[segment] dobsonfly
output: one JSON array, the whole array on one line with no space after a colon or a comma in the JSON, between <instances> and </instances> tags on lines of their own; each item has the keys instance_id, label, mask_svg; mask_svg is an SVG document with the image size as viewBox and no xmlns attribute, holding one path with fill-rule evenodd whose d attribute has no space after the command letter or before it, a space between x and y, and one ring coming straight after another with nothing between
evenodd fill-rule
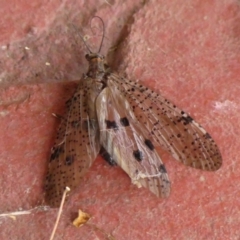
<instances>
[{"instance_id":1,"label":"dobsonfly","mask_svg":"<svg viewBox=\"0 0 240 240\"><path fill-rule=\"evenodd\" d=\"M46 201L52 206L58 206L65 187L76 188L79 184L83 176L92 164L99 152L112 165L117 164L128 174L134 184L147 188L158 197L168 197L170 193L170 183L166 169L154 146L160 146L171 154L177 160L188 166L203 170L212 171L219 169L222 163L222 158L219 150L214 140L196 121L185 112L181 110L174 104L149 88L139 83L120 76L109 68L104 57L100 54L105 32L103 20L98 17L102 21L103 34L98 52L93 54L84 41L89 53L85 56L90 65L88 71L82 78L72 98L67 101L66 105L67 111L60 124L54 146L51 151L51 156L49 161L45 187L46 193Z\"/></svg>"}]
</instances>

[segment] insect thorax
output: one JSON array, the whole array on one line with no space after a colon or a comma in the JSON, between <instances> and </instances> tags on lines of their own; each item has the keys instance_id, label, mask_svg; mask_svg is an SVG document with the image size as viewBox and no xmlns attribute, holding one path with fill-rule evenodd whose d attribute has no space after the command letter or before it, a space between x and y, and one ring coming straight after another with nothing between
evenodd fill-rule
<instances>
[{"instance_id":1,"label":"insect thorax","mask_svg":"<svg viewBox=\"0 0 240 240\"><path fill-rule=\"evenodd\" d=\"M98 79L101 81L104 80L106 74L107 75L108 75L110 71L110 68L106 62L105 57L101 55L96 53L90 53L85 56L89 63L89 67L88 71L86 75L91 78Z\"/></svg>"}]
</instances>

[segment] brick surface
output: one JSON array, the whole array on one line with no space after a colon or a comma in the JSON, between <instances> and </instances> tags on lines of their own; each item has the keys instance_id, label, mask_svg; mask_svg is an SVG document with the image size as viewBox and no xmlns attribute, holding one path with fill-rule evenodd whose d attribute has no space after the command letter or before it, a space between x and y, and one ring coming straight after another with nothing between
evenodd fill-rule
<instances>
[{"instance_id":1,"label":"brick surface","mask_svg":"<svg viewBox=\"0 0 240 240\"><path fill-rule=\"evenodd\" d=\"M239 139L239 63L240 59L239 46L240 33L239 28L239 6L237 2L228 0L219 2L190 0L152 1L144 4L137 1L58 1L46 2L33 0L29 6L21 2L9 1L1 6L2 18L0 32L1 51L0 56L1 81L0 102L0 167L1 171L0 178L1 189L0 200L0 212L23 210L44 206L42 189L48 158L59 121L52 117L51 113L64 113L64 103L73 92L77 82L66 82L79 79L87 67L84 57L86 50L78 35L77 28L83 36L92 34L89 28L89 22L94 15L101 16L105 22L106 35L102 51L105 55L110 47L117 46L114 51L109 52L110 66L129 77L155 89L189 113L208 130L218 144L223 156L223 166L218 172L210 173L188 168L177 162L166 153L162 153L162 158L167 167L172 184L172 191L170 197L164 200L157 198L145 189L137 189L130 181L127 175L118 167L113 168L98 157L78 188L66 204L55 239L108 239L109 233L117 240L165 239L239 239L240 232L239 227L239 175L238 161ZM30 215L17 216L15 220L11 218L0 218L0 239L49 239L58 209L47 209L43 211L33 211ZM92 215L90 224L77 229L70 224L79 208ZM95 36L90 46L98 46L100 40Z\"/></svg>"}]
</instances>

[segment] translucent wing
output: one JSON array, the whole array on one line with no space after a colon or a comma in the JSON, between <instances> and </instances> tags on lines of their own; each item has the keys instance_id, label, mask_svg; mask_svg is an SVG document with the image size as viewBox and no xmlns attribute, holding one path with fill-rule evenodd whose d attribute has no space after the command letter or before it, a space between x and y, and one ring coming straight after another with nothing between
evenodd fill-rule
<instances>
[{"instance_id":1,"label":"translucent wing","mask_svg":"<svg viewBox=\"0 0 240 240\"><path fill-rule=\"evenodd\" d=\"M81 81L74 95L67 103L67 115L62 120L59 128L54 146L51 151L51 156L49 161L45 187L46 193L46 201L52 206L59 206L62 194L66 186L70 187L72 191L80 183L81 178L91 165L98 153L100 148L99 141L99 129L95 109L95 100L102 88L102 84L96 83L94 79L86 78Z\"/></svg>"},{"instance_id":2,"label":"translucent wing","mask_svg":"<svg viewBox=\"0 0 240 240\"><path fill-rule=\"evenodd\" d=\"M219 150L216 144L209 134L196 122L186 113L178 108L172 103L158 94L144 86L138 83L122 78L115 74L111 74L109 77L109 85L116 86L129 102L138 120L147 128L149 133L148 137L156 146L159 145L172 154L173 157L188 166L205 170L213 171L219 169L222 163L222 158Z\"/></svg>"},{"instance_id":3,"label":"translucent wing","mask_svg":"<svg viewBox=\"0 0 240 240\"><path fill-rule=\"evenodd\" d=\"M144 125L139 125L129 104L122 94L118 91L116 87L108 86L99 95L96 102L96 107L100 131L100 142L101 144L113 158L117 163L130 177L133 183L139 186L143 186L147 188L157 196L166 197L170 194L170 184L166 170L159 156L150 140L147 137L147 130Z\"/></svg>"}]
</instances>

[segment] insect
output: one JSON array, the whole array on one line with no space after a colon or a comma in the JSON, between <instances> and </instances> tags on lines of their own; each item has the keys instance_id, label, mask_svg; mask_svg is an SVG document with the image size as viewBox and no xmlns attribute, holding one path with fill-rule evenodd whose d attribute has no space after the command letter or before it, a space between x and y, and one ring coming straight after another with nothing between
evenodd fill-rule
<instances>
[{"instance_id":1,"label":"insect","mask_svg":"<svg viewBox=\"0 0 240 240\"><path fill-rule=\"evenodd\" d=\"M134 184L140 187L143 186L159 197L168 197L170 193L170 183L166 169L154 146L160 146L171 154L177 160L188 166L203 170L212 171L219 169L222 163L222 157L216 144L209 134L185 112L159 94L140 84L120 76L109 68L104 57L100 53L104 36L104 25L101 18L103 29L103 35L100 47L97 53L89 52L86 56L89 66L88 72L82 78L73 96L66 104L67 111L61 122L49 162L45 186L47 203L55 207L59 205L62 194L66 186L74 190L79 184L82 177L90 167L99 152L112 165L117 164L128 174Z\"/></svg>"}]
</instances>

